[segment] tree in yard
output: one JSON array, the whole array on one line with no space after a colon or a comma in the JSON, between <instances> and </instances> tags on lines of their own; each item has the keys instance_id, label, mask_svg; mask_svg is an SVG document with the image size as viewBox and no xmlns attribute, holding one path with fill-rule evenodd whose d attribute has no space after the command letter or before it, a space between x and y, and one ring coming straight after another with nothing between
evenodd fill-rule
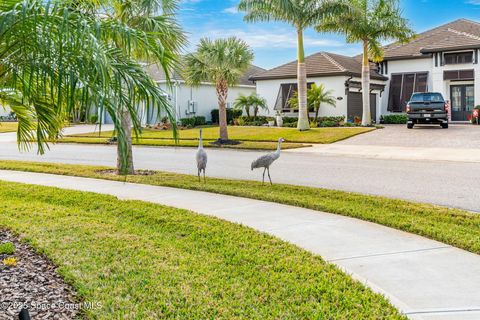
<instances>
[{"instance_id":1,"label":"tree in yard","mask_svg":"<svg viewBox=\"0 0 480 320\"><path fill-rule=\"evenodd\" d=\"M415 34L408 24L408 20L402 17L402 12L399 6L399 0L351 0L347 2L349 9L334 15L328 17L318 23L315 29L322 32L327 31L345 34L348 43L361 43L363 47L362 72L362 92L363 108L362 125L366 126L371 124L370 106L370 61L379 62L383 60L384 53L382 46L382 41L389 40L396 40L402 43L406 42Z\"/></svg>"},{"instance_id":2,"label":"tree in yard","mask_svg":"<svg viewBox=\"0 0 480 320\"><path fill-rule=\"evenodd\" d=\"M245 110L246 113L249 118L250 116L250 111L252 108L253 112L253 117L256 118L260 109L264 110L268 110L267 103L265 99L261 97L254 93L251 94L247 96L243 95L245 94L240 94L237 98L234 103L234 107L237 109L241 110Z\"/></svg>"},{"instance_id":3,"label":"tree in yard","mask_svg":"<svg viewBox=\"0 0 480 320\"><path fill-rule=\"evenodd\" d=\"M241 77L247 70L251 64L253 59L253 53L246 42L235 37L231 37L226 39L221 39L211 40L207 38L201 39L197 47L196 52L185 55L185 78L187 83L193 86L197 86L204 82L212 83L216 88L216 92L218 100L219 116L220 143L228 141L227 121L226 112L226 102L228 95L228 88L237 84Z\"/></svg>"},{"instance_id":4,"label":"tree in yard","mask_svg":"<svg viewBox=\"0 0 480 320\"><path fill-rule=\"evenodd\" d=\"M297 69L298 99L299 111L297 128L300 130L309 130L309 124L306 91L307 93L307 79L304 48L304 43L303 33L306 28L316 26L323 18L343 12L346 6L341 1L329 0L241 0L238 7L239 11L247 12L244 18L247 22L266 21L279 21L288 23L295 28L297 35Z\"/></svg>"},{"instance_id":5,"label":"tree in yard","mask_svg":"<svg viewBox=\"0 0 480 320\"><path fill-rule=\"evenodd\" d=\"M118 137L118 172L124 174L133 172L131 153L131 124L137 133L141 128L137 107L142 102L159 111L166 111L171 118L171 110L163 92L135 59L139 52L154 52L153 56L167 70L175 61L174 47L167 41L162 45L163 38L156 32L143 31L126 24L120 19L98 14L102 6L111 5L112 1L85 1L3 0L0 5L0 102L16 112L19 122L17 136L21 147L28 147L30 141L36 140L39 153L43 153L49 141L58 138L69 114L78 107L98 106L112 117ZM166 30L171 30L171 20L161 17ZM145 24L154 29L159 27L148 20ZM149 1L129 1L129 6L139 2L145 3ZM125 118L131 119L126 126Z\"/></svg>"},{"instance_id":6,"label":"tree in yard","mask_svg":"<svg viewBox=\"0 0 480 320\"><path fill-rule=\"evenodd\" d=\"M327 104L332 106L336 106L336 98L332 94L333 90L326 90L323 84L317 85L313 84L307 91L307 101L309 109L314 108L315 116L314 120L317 120L321 104ZM299 93L295 92L292 98L290 98L288 102L293 108L298 109L298 94Z\"/></svg>"}]
</instances>

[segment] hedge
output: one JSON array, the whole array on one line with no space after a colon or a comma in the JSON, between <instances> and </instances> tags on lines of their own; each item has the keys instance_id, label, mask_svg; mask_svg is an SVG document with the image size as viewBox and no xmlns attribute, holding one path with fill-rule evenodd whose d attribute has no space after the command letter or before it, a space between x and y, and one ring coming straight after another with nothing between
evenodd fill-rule
<instances>
[{"instance_id":1,"label":"hedge","mask_svg":"<svg viewBox=\"0 0 480 320\"><path fill-rule=\"evenodd\" d=\"M206 120L204 116L195 116L193 117L180 119L181 125L185 127L192 127L204 125L206 124Z\"/></svg>"},{"instance_id":2,"label":"hedge","mask_svg":"<svg viewBox=\"0 0 480 320\"><path fill-rule=\"evenodd\" d=\"M406 124L408 120L408 116L405 114L392 114L388 115L382 115L380 119L381 121L381 123L388 124Z\"/></svg>"},{"instance_id":3,"label":"hedge","mask_svg":"<svg viewBox=\"0 0 480 320\"><path fill-rule=\"evenodd\" d=\"M241 110L229 108L226 109L227 113L227 122L228 124L232 124L234 119L239 117L242 116L243 111ZM219 122L219 110L217 109L213 109L211 112L212 123L218 124Z\"/></svg>"}]
</instances>

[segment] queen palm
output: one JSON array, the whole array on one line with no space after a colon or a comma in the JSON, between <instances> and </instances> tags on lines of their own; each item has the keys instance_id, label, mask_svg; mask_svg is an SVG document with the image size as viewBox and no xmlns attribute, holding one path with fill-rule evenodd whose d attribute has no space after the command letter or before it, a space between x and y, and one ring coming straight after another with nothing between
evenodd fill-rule
<instances>
[{"instance_id":1,"label":"queen palm","mask_svg":"<svg viewBox=\"0 0 480 320\"><path fill-rule=\"evenodd\" d=\"M84 106L99 106L112 117L119 139L119 158L126 160L118 162L119 173L128 173L128 131L122 127L122 111L128 113L132 119L134 130L139 131L140 124L136 106L140 103L147 103L149 107L165 111L171 116L170 108L163 93L135 59L133 48L142 48L147 52L161 52L152 54L165 67L174 61L174 47L169 44L162 46L162 38L157 36L155 32L147 32L135 29L116 19L98 15L93 5L87 5L89 0L75 1L59 1L51 3L41 0L5 0L0 3L0 24L2 28L0 32L0 99L3 105L9 105L16 113L19 121L18 134L20 146L28 146L28 142L36 139L39 153L44 152L47 141L54 139L60 135L66 116L80 104ZM130 44L124 48L117 47L119 43Z\"/></svg>"},{"instance_id":2,"label":"queen palm","mask_svg":"<svg viewBox=\"0 0 480 320\"><path fill-rule=\"evenodd\" d=\"M303 34L305 29L315 26L324 18L328 16L342 11L346 7L340 1L330 0L241 0L238 6L239 11L247 12L244 18L247 22L266 21L279 21L288 23L295 28L297 36L297 74L299 111L297 127L300 130L309 130L309 124L307 102L306 91L307 93L307 79L304 48L304 41Z\"/></svg>"},{"instance_id":3,"label":"queen palm","mask_svg":"<svg viewBox=\"0 0 480 320\"><path fill-rule=\"evenodd\" d=\"M414 35L414 31L408 26L408 21L402 15L398 0L350 0L347 2L349 9L327 18L321 21L316 27L317 32L331 31L345 34L347 42L352 43L361 43L363 48L362 69L362 92L363 108L362 125L367 125L371 124L370 106L370 61L379 62L383 60L384 54L382 46L382 41L391 40L396 40L400 42L406 42Z\"/></svg>"},{"instance_id":4,"label":"queen palm","mask_svg":"<svg viewBox=\"0 0 480 320\"><path fill-rule=\"evenodd\" d=\"M190 85L197 86L204 82L212 83L215 87L218 101L219 113L219 143L228 141L227 121L226 112L226 102L228 95L228 88L237 84L250 66L253 59L253 53L246 42L235 37L229 37L231 38L211 40L207 38L202 38L197 46L196 51L185 56L185 80Z\"/></svg>"}]
</instances>

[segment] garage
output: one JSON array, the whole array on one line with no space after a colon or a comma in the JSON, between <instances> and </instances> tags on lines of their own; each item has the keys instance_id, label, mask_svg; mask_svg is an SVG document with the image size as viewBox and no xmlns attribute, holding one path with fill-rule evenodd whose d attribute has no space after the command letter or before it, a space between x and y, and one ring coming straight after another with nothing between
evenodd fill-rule
<instances>
[{"instance_id":1,"label":"garage","mask_svg":"<svg viewBox=\"0 0 480 320\"><path fill-rule=\"evenodd\" d=\"M348 119L353 119L356 117L362 118L363 109L362 104L362 92L348 92L347 111L347 115ZM370 96L370 108L372 120L375 121L376 117L376 94L371 93Z\"/></svg>"}]
</instances>

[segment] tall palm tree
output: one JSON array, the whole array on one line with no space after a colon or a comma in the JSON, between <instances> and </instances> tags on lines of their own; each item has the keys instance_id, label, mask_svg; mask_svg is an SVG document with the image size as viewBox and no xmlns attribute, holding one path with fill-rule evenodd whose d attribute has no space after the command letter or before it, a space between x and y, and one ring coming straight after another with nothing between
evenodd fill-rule
<instances>
[{"instance_id":1,"label":"tall palm tree","mask_svg":"<svg viewBox=\"0 0 480 320\"><path fill-rule=\"evenodd\" d=\"M133 120L133 126L137 131L140 125L135 106L139 103L146 102L153 108L170 112L170 107L162 92L132 55L114 45L110 39L114 39L120 43L130 43L145 47L153 48L156 44L154 39L146 32L138 31L116 20L105 19L97 14L91 7L83 7L88 0L47 2L43 0L3 0L0 4L0 92L1 104L10 106L16 113L19 121L18 132L18 140L22 147L28 147L29 140L36 139L39 153L43 153L48 141L59 137L67 114L79 104L101 106L112 117L118 133L121 157L127 158L127 136L121 125L120 110L127 110ZM126 173L128 169L123 161L119 167L119 172Z\"/></svg>"},{"instance_id":2,"label":"tall palm tree","mask_svg":"<svg viewBox=\"0 0 480 320\"><path fill-rule=\"evenodd\" d=\"M239 11L247 12L244 18L247 22L266 21L279 21L288 23L295 28L297 35L297 73L298 93L299 111L297 128L300 130L309 130L309 124L307 102L306 91L307 93L307 79L304 48L304 40L303 35L305 29L317 25L324 17L335 14L345 9L345 7L340 1L332 0L241 0L238 6Z\"/></svg>"},{"instance_id":3,"label":"tall palm tree","mask_svg":"<svg viewBox=\"0 0 480 320\"><path fill-rule=\"evenodd\" d=\"M145 36L143 41L132 41L124 37L119 38L115 33L105 33L106 41L113 44L127 55L144 62L160 64L169 82L171 72L178 67L178 54L186 42L184 33L174 18L174 14L178 7L178 0L78 0L83 10L92 10L98 15L102 14L102 25L118 24L128 27L131 31ZM138 119L132 119L132 113L128 105L118 109L120 123L126 139L126 145L118 144L117 153L117 168L125 173L132 174L134 170L132 147L132 122L138 122ZM173 118L171 112L167 112L173 127L173 132L176 136L176 123ZM140 126L133 126L134 134L138 137ZM145 107L150 108L149 102Z\"/></svg>"},{"instance_id":4,"label":"tall palm tree","mask_svg":"<svg viewBox=\"0 0 480 320\"><path fill-rule=\"evenodd\" d=\"M347 2L349 9L336 15L332 15L320 22L315 28L318 32L331 31L345 34L348 43L361 43L363 47L362 72L362 92L363 108L362 125L371 125L370 104L370 60L374 62L379 62L383 60L384 54L382 46L382 41L389 40L396 40L400 42L406 42L414 35L414 31L409 27L408 20L402 17L402 12L399 6L399 0L350 0Z\"/></svg>"},{"instance_id":5,"label":"tall palm tree","mask_svg":"<svg viewBox=\"0 0 480 320\"><path fill-rule=\"evenodd\" d=\"M253 60L253 53L246 42L235 37L229 37L231 38L211 40L207 38L202 38L197 46L196 51L185 56L185 76L186 82L190 85L197 86L204 82L215 84L218 101L219 113L219 143L228 141L227 121L226 112L226 102L228 95L228 88L237 84L242 76L247 71Z\"/></svg>"}]
</instances>

